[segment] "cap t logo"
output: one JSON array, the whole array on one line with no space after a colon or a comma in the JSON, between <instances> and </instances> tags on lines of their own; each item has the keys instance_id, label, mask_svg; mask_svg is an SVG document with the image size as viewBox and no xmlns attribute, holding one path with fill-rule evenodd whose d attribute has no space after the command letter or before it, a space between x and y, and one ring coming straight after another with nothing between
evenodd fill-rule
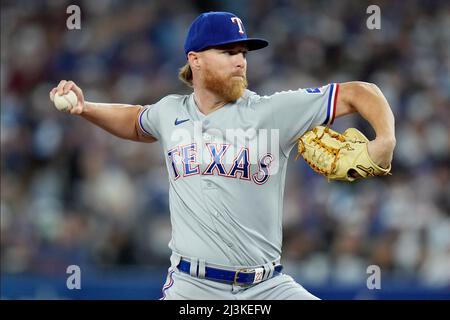
<instances>
[{"instance_id":1,"label":"cap t logo","mask_svg":"<svg viewBox=\"0 0 450 320\"><path fill-rule=\"evenodd\" d=\"M239 32L240 34L244 34L243 25L242 21L237 17L232 17L231 20L233 23L237 23L239 28Z\"/></svg>"}]
</instances>

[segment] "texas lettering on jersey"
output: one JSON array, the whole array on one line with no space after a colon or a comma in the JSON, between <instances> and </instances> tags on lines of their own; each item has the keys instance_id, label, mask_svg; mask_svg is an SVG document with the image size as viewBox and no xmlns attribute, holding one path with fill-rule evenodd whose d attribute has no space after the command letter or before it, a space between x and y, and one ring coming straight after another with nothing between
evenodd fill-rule
<instances>
[{"instance_id":1,"label":"texas lettering on jersey","mask_svg":"<svg viewBox=\"0 0 450 320\"><path fill-rule=\"evenodd\" d=\"M198 175L207 176L217 176L242 180L261 185L267 182L270 176L276 174L279 168L279 129L261 129L249 128L245 131L241 128L228 128L224 130L213 128L205 130L201 121L188 120L187 116L181 120L177 118L172 129L166 152L166 160L170 177L173 181ZM183 126L178 124L185 123Z\"/></svg>"},{"instance_id":2,"label":"texas lettering on jersey","mask_svg":"<svg viewBox=\"0 0 450 320\"><path fill-rule=\"evenodd\" d=\"M230 157L226 155L230 148L230 144L210 143L204 143L203 148L209 152L209 157L203 157L203 161L199 161L201 151L198 147L198 143L192 143L186 145L178 146L169 150L167 154L173 180L177 180L181 177L185 178L197 175L216 175L231 178L237 178L242 180L251 181L258 185L262 185L268 180L271 173L271 166L274 160L274 156L270 153L266 153L260 156L256 165L251 163L250 158L250 151L249 147L241 147L237 155L233 155L232 161L224 161Z\"/></svg>"}]
</instances>

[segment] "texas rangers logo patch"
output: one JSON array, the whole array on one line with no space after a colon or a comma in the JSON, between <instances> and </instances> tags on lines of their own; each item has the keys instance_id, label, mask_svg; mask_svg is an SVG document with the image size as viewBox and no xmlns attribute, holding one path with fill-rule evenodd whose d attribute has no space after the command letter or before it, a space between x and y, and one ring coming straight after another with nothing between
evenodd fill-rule
<instances>
[{"instance_id":1,"label":"texas rangers logo patch","mask_svg":"<svg viewBox=\"0 0 450 320\"><path fill-rule=\"evenodd\" d=\"M317 88L309 88L305 89L306 92L310 94L321 94L322 92L320 87L315 87Z\"/></svg>"}]
</instances>

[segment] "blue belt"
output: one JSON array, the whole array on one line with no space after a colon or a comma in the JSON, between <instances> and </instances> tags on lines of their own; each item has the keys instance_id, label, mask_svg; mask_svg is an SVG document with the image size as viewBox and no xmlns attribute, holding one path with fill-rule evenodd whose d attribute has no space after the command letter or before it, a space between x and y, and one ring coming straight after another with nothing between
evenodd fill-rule
<instances>
[{"instance_id":1,"label":"blue belt","mask_svg":"<svg viewBox=\"0 0 450 320\"><path fill-rule=\"evenodd\" d=\"M209 267L205 267L205 278L211 280L222 282L226 282L237 285L242 284L251 284L256 283L262 281L260 278L259 281L255 281L255 276L256 274L255 269L241 269L234 271L227 270ZM188 261L182 259L177 267L181 271L185 273L190 274L190 269L191 263ZM280 274L283 268L283 265L275 265L274 270L272 277ZM264 278L265 274L261 277Z\"/></svg>"}]
</instances>

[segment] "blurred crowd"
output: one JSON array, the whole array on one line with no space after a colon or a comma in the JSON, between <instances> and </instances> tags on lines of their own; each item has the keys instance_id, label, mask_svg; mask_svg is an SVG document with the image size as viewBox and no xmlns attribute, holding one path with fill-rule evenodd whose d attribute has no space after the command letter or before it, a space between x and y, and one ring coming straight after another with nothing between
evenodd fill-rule
<instances>
[{"instance_id":1,"label":"blurred crowd","mask_svg":"<svg viewBox=\"0 0 450 320\"><path fill-rule=\"evenodd\" d=\"M121 140L77 117L58 112L49 101L49 92L62 79L72 79L84 90L85 100L148 105L171 93L190 93L189 89L177 79L178 68L184 65L183 43L189 25L200 12L218 10L235 12L243 21L249 34L270 40L269 48L248 55L249 89L260 94L354 80L373 82L384 92L395 114L397 142L391 177L350 184L329 182L316 174L301 160L289 163L285 196L283 261L288 272L296 275L298 280L320 285L330 283L355 284L365 280L368 265L378 265L384 276L400 280L412 280L433 287L450 287L450 8L448 1L302 1L290 0L202 1L129 1L107 0L78 2L81 9L81 30L67 30L66 25L68 1L1 1L1 272L5 274L33 273L50 275L64 272L70 264L112 269L139 266L168 266L170 229L167 174L160 146ZM373 139L373 131L362 118L354 115L336 120L337 131L354 125ZM368 30L366 7L377 3L381 10L381 30Z\"/></svg>"}]
</instances>

